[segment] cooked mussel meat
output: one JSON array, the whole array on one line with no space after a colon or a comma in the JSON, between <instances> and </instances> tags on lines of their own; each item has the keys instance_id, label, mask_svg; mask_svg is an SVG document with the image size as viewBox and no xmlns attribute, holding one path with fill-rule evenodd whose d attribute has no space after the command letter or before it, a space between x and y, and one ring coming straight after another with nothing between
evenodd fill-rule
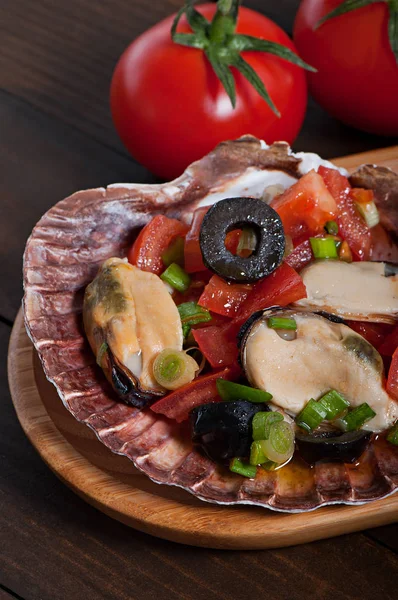
<instances>
[{"instance_id":1,"label":"cooked mussel meat","mask_svg":"<svg viewBox=\"0 0 398 600\"><path fill-rule=\"evenodd\" d=\"M270 410L265 404L256 404L243 400L235 400L201 405L191 411L191 420L193 432L193 442L198 446L214 461L223 462L235 457L248 457L250 453L250 448L252 441L252 419L257 412Z\"/></svg>"},{"instance_id":2,"label":"cooked mussel meat","mask_svg":"<svg viewBox=\"0 0 398 600\"><path fill-rule=\"evenodd\" d=\"M104 263L95 279L86 288L83 310L85 331L92 349L106 376L118 394L126 403L142 407L165 393L165 389L158 384L153 375L153 362L156 356L166 348L177 350L181 350L183 342L181 322L177 308L165 286L158 276L148 272L142 271L119 258L111 258Z\"/></svg>"},{"instance_id":3,"label":"cooked mussel meat","mask_svg":"<svg viewBox=\"0 0 398 600\"><path fill-rule=\"evenodd\" d=\"M367 402L377 415L363 426L366 429L375 431L384 429L393 423L398 416L398 403L391 399L385 389L384 367L381 357L374 347L345 324L333 322L317 314L289 309L270 309L260 314L245 331L241 344L241 361L248 380L254 387L265 390L273 395L272 403L286 410L289 414L296 416L311 398L318 399L329 390L336 390L346 398L353 408ZM293 319L296 324L295 335L290 338L281 335L281 330L269 327L270 317L277 317L282 323L284 319Z\"/></svg>"},{"instance_id":4,"label":"cooked mussel meat","mask_svg":"<svg viewBox=\"0 0 398 600\"><path fill-rule=\"evenodd\" d=\"M259 199L251 198L228 198L218 202L209 209L203 220L200 232L200 246L204 263L208 268L226 280L244 283L254 282L272 273L279 265L283 259L285 244L285 239L281 219L275 210ZM256 245L250 256L246 257L235 255L228 251L225 245L225 239L228 232L244 227L252 229L256 238Z\"/></svg>"},{"instance_id":5,"label":"cooked mussel meat","mask_svg":"<svg viewBox=\"0 0 398 600\"><path fill-rule=\"evenodd\" d=\"M340 432L337 430L333 432L316 432L308 433L298 430L296 433L296 442L300 455L307 463L312 465L321 460L327 460L340 461L346 463L353 463L363 454L372 436L371 432L362 430L347 432Z\"/></svg>"},{"instance_id":6,"label":"cooked mussel meat","mask_svg":"<svg viewBox=\"0 0 398 600\"><path fill-rule=\"evenodd\" d=\"M311 264L300 272L306 287L307 297L295 303L297 307L318 311L322 310L343 317L348 320L356 320L377 322L394 323L398 318L398 280L397 269L392 265L387 263L367 262L319 261Z\"/></svg>"}]
</instances>

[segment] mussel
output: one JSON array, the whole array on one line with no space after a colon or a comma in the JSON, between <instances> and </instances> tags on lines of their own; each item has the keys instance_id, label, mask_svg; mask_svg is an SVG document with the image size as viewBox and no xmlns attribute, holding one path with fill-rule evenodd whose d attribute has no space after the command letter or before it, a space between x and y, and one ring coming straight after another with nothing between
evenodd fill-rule
<instances>
[{"instance_id":1,"label":"mussel","mask_svg":"<svg viewBox=\"0 0 398 600\"><path fill-rule=\"evenodd\" d=\"M312 465L321 460L327 460L340 461L346 463L352 463L358 459L364 452L371 438L372 432L362 430L347 432L320 432L306 433L301 430L297 430L295 438L298 449L301 456L307 463Z\"/></svg>"},{"instance_id":2,"label":"mussel","mask_svg":"<svg viewBox=\"0 0 398 600\"><path fill-rule=\"evenodd\" d=\"M273 308L258 314L244 330L244 334L241 340L241 361L248 380L254 387L265 390L273 395L272 402L294 416L298 414L312 397L316 400L331 389L338 390L354 407L366 402L377 413L363 428L374 431L385 429L398 417L398 404L389 397L384 386L384 368L382 358L372 345L346 325L342 323L336 323L320 315L297 310ZM295 319L297 331L287 332L269 327L268 322L273 317Z\"/></svg>"},{"instance_id":3,"label":"mussel","mask_svg":"<svg viewBox=\"0 0 398 600\"><path fill-rule=\"evenodd\" d=\"M148 272L142 271L119 258L109 258L102 266L93 282L87 286L84 299L83 314L85 331L92 349L107 378L123 401L134 406L143 407L165 393L154 378L152 366L154 358L165 348L181 350L183 342L181 322L177 308L164 284L158 276Z\"/></svg>"},{"instance_id":4,"label":"mussel","mask_svg":"<svg viewBox=\"0 0 398 600\"><path fill-rule=\"evenodd\" d=\"M307 297L296 302L295 306L313 310L321 310L338 315L346 319L377 322L394 323L398 318L398 270L395 266L388 263L368 262L319 261L311 264L300 272L306 287Z\"/></svg>"}]
</instances>

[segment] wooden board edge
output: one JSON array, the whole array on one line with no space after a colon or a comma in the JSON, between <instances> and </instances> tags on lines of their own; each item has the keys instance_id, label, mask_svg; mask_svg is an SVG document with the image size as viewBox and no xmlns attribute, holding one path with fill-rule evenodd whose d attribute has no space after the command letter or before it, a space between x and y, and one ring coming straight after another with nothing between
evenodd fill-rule
<instances>
[{"instance_id":1,"label":"wooden board edge","mask_svg":"<svg viewBox=\"0 0 398 600\"><path fill-rule=\"evenodd\" d=\"M397 168L396 164L398 160L398 146L393 146L375 150L330 159L330 161L338 166L343 167L349 170L353 170L362 164L370 163L371 164L382 164L385 166L391 166L395 162L395 168Z\"/></svg>"}]
</instances>

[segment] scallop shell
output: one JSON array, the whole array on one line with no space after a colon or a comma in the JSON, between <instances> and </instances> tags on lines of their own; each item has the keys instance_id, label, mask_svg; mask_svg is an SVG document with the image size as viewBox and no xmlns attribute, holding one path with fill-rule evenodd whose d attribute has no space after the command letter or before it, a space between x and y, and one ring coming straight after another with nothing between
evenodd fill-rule
<instances>
[{"instance_id":1,"label":"scallop shell","mask_svg":"<svg viewBox=\"0 0 398 600\"><path fill-rule=\"evenodd\" d=\"M78 421L85 423L111 451L128 457L136 467L157 483L177 486L206 501L221 504L250 504L287 512L301 512L336 503L359 504L384 497L398 489L398 449L380 437L372 443L358 465L318 463L313 470L298 459L276 472L260 471L255 480L248 480L219 467L193 449L185 426L155 415L150 409L142 411L119 402L96 362L83 333L82 320L82 304L84 288L94 278L101 263L111 256L124 257L138 230L155 214L159 212L189 220L194 209L229 196L261 196L265 187L272 184L290 185L303 174L321 164L333 166L314 154L292 152L286 143L277 143L269 147L263 142L248 136L221 144L211 153L189 167L181 177L169 183L156 185L122 184L79 192L56 204L37 223L27 243L24 258L24 297L23 304L26 328L40 357L47 378L54 384L63 403Z\"/></svg>"}]
</instances>

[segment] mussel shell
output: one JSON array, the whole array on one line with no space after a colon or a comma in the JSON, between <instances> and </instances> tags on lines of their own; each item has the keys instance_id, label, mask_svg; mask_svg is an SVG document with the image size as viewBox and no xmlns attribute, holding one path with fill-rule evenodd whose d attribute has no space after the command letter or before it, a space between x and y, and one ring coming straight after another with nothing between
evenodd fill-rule
<instances>
[{"instance_id":1,"label":"mussel shell","mask_svg":"<svg viewBox=\"0 0 398 600\"><path fill-rule=\"evenodd\" d=\"M345 433L340 432L320 433L315 432L310 434L299 431L296 432L296 444L301 457L309 464L312 465L319 461L330 460L348 463L352 463L358 460L365 450L369 443L372 433L368 431L359 430Z\"/></svg>"},{"instance_id":2,"label":"mussel shell","mask_svg":"<svg viewBox=\"0 0 398 600\"><path fill-rule=\"evenodd\" d=\"M279 471L261 474L260 478L248 480L216 467L214 463L194 450L181 425L156 415L150 410L142 411L120 402L95 360L83 333L81 315L83 290L94 277L103 261L112 256L124 257L140 227L159 211L189 220L196 207L211 204L222 197L250 195L260 197L264 187L279 182L286 187L312 168L317 169L323 161L313 154L294 154L284 142L269 147L254 138L246 137L233 142L226 142L191 167L175 182L158 185L123 184L80 192L56 204L40 219L27 244L24 257L24 312L26 327L42 362L46 376L55 386L65 406L77 420L88 425L108 449L131 459L135 466L156 482L180 487L205 501L223 504L251 504L285 512L307 511L332 503L358 504L386 496L398 489L398 448L380 438L370 442L367 452L369 469L358 470L352 479L349 469L323 465L321 471L292 462Z\"/></svg>"},{"instance_id":3,"label":"mussel shell","mask_svg":"<svg viewBox=\"0 0 398 600\"><path fill-rule=\"evenodd\" d=\"M118 362L108 349L108 358L110 365L110 378L109 378L114 389L120 398L127 404L138 408L142 408L151 404L164 394L164 392L155 390L151 391L145 390L141 387L138 379L129 371L120 364Z\"/></svg>"}]
</instances>

